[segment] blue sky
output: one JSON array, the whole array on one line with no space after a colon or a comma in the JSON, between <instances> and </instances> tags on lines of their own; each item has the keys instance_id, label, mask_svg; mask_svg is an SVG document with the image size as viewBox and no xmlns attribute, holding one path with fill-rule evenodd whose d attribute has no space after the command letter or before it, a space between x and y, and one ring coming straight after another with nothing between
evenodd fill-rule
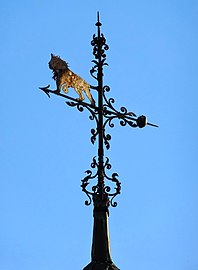
<instances>
[{"instance_id":1,"label":"blue sky","mask_svg":"<svg viewBox=\"0 0 198 270\"><path fill-rule=\"evenodd\" d=\"M0 270L28 270L81 269L89 263L92 235L92 206L86 207L84 203L86 197L81 191L80 182L97 152L97 145L90 144L90 129L95 127L95 123L89 120L88 112L79 113L75 108L68 107L62 99L57 97L49 98L37 88L51 83L51 88L55 87L51 72L47 67L51 52L59 55L69 63L71 69L93 85L94 81L89 73L93 58L90 42L95 31L96 13L100 11L102 30L110 47L106 57L109 66L105 68L104 82L112 88L107 96L116 98L115 108L123 106L139 115L147 115L149 121L158 124L160 128L133 129L127 126L122 128L117 121L113 129L108 130L112 137L110 150L104 154L110 158L113 172L117 172L122 183L122 194L117 198L118 207L110 210L110 224L111 252L114 263L121 269L152 270L198 270L198 264L198 187L197 176L198 144L197 140L198 130L197 120L198 80L197 76L198 66L198 0L104 1L17 1L10 0L0 3L1 47L0 150ZM70 95L76 98L76 94L71 88Z\"/></svg>"}]
</instances>

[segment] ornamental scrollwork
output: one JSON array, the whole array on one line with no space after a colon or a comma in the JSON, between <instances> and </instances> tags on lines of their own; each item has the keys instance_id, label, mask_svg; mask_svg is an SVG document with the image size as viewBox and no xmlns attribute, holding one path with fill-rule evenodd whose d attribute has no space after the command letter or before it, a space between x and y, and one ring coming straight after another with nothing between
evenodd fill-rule
<instances>
[{"instance_id":1,"label":"ornamental scrollwork","mask_svg":"<svg viewBox=\"0 0 198 270\"><path fill-rule=\"evenodd\" d=\"M105 178L107 181L114 182L115 184L114 191L112 191L113 187L112 186L103 184L102 187L102 191L101 188L100 183L94 184L89 188L89 184L90 186L93 179L97 180L99 176L101 173L101 168L99 168L99 165L96 159L96 157L94 157L92 162L91 164L91 168L96 170L94 174L91 169L84 172L87 174L83 180L81 180L81 185L82 191L86 193L88 200L85 201L85 205L90 205L95 194L100 195L104 195L109 197L109 202L112 207L116 207L118 203L113 201L115 197L119 194L120 194L121 188L121 182L117 179L118 175L117 173L113 173L110 178L107 174L105 170L110 170L112 166L111 165L108 158L106 158L106 161L102 169L102 174L104 178L103 181L105 184Z\"/></svg>"}]
</instances>

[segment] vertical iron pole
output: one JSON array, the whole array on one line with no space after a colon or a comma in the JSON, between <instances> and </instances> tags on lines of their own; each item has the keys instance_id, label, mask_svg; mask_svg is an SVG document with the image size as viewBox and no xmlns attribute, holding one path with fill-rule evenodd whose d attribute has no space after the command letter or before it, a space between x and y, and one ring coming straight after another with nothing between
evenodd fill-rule
<instances>
[{"instance_id":1,"label":"vertical iron pole","mask_svg":"<svg viewBox=\"0 0 198 270\"><path fill-rule=\"evenodd\" d=\"M104 135L103 124L103 66L101 60L102 49L101 38L100 28L101 24L99 20L99 11L98 13L98 20L96 24L97 28L98 35L97 40L98 38L98 53L99 51L98 58L98 72L97 76L98 82L98 105L99 111L98 120L98 131L99 135L98 140L98 161L99 165L98 172L98 179L99 193L102 200L103 195L104 181L103 162L104 154L103 139Z\"/></svg>"},{"instance_id":2,"label":"vertical iron pole","mask_svg":"<svg viewBox=\"0 0 198 270\"><path fill-rule=\"evenodd\" d=\"M93 231L92 247L91 258L91 263L86 266L83 270L119 270L112 261L110 251L110 241L109 236L108 217L109 197L105 190L105 184L104 179L105 175L104 168L104 136L103 113L103 64L102 60L103 52L102 44L103 37L100 32L100 28L101 24L99 20L99 12L98 15L98 20L96 24L98 33L97 40L97 46L98 52L97 56L98 64L98 71L97 75L98 87L97 86L98 94L98 123L97 127L98 135L98 186L97 192L93 194L93 199L94 207L93 214L94 218Z\"/></svg>"}]
</instances>

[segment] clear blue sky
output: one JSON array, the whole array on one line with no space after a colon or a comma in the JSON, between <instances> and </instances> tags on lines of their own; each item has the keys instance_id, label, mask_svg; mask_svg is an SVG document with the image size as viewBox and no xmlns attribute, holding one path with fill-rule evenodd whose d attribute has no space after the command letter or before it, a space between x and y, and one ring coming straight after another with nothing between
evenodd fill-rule
<instances>
[{"instance_id":1,"label":"clear blue sky","mask_svg":"<svg viewBox=\"0 0 198 270\"><path fill-rule=\"evenodd\" d=\"M1 58L0 139L0 270L50 270L81 269L89 263L92 237L92 206L88 207L84 205L85 196L81 191L80 184L85 175L84 171L90 168L91 158L97 154L97 146L90 143L90 129L96 126L89 118L88 112L79 113L75 108L68 107L61 98L54 97L50 99L37 88L49 84L55 87L51 72L47 67L51 52L59 55L69 63L71 69L90 83L95 83L89 73L93 57L90 42L95 31L96 13L100 10L103 32L110 47L106 57L110 67L105 68L105 83L111 87L111 92L107 95L116 99L115 107L125 106L138 115L147 115L149 121L158 124L160 128L133 129L127 126L123 128L115 121L115 127L107 132L112 134L111 149L104 154L109 157L112 165L112 172L117 172L122 182L122 194L117 199L118 207L110 210L110 231L112 259L121 270L198 270L198 179L197 175L198 159L198 105L198 0L171 0L75 1L43 1L10 0L1 2L0 7ZM71 88L70 95L76 98L76 94Z\"/></svg>"}]
</instances>

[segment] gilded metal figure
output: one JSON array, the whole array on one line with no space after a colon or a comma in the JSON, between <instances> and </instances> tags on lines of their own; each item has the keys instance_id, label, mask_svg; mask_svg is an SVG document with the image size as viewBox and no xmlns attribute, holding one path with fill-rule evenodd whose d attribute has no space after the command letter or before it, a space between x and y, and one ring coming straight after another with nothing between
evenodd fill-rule
<instances>
[{"instance_id":1,"label":"gilded metal figure","mask_svg":"<svg viewBox=\"0 0 198 270\"><path fill-rule=\"evenodd\" d=\"M90 85L84 80L79 76L71 71L68 66L68 63L63 60L58 56L51 54L51 59L49 62L49 68L52 69L53 73L53 78L56 82L57 86L57 92L61 92L61 87L65 93L68 93L68 88L70 87L74 88L77 93L79 96L79 100L82 101L84 100L83 91L85 92L92 105L95 105L95 101L92 96L90 92Z\"/></svg>"}]
</instances>

